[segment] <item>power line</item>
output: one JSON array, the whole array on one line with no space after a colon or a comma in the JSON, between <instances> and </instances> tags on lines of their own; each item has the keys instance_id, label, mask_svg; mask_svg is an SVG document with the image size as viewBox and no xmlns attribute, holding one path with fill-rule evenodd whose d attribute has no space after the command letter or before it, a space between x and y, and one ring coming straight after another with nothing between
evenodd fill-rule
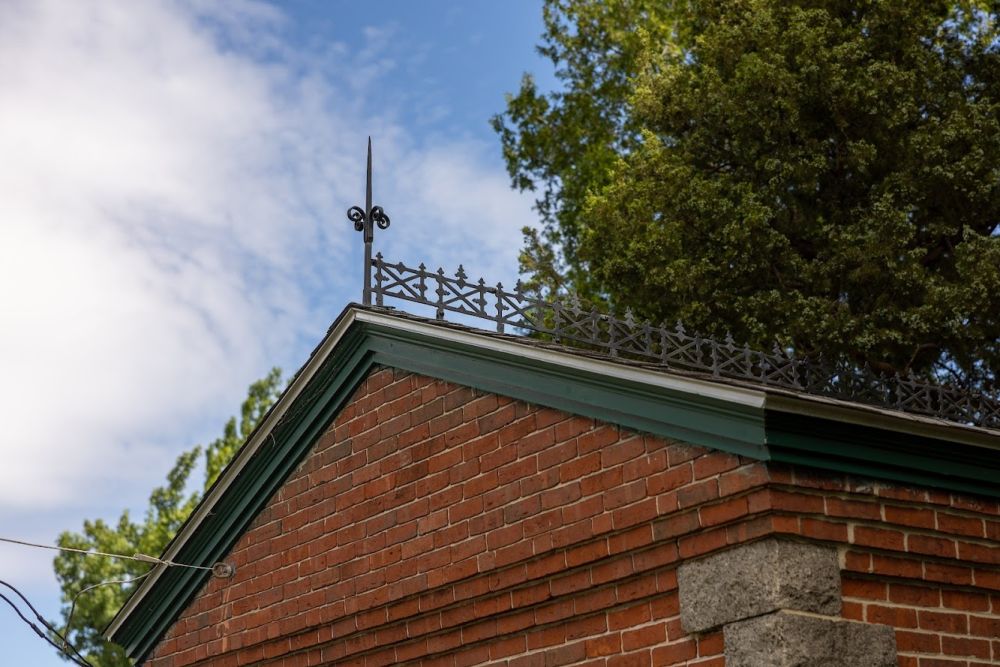
<instances>
[{"instance_id":1,"label":"power line","mask_svg":"<svg viewBox=\"0 0 1000 667\"><path fill-rule=\"evenodd\" d=\"M5 581L0 580L0 585L4 585L15 593L28 607L35 616L37 620L43 624L43 626L58 638L63 641L64 647L70 648L82 662L87 663L86 658L71 644L67 641L66 637L50 624L32 604L17 588ZM19 612L18 615L25 619ZM55 645L51 640L49 643ZM15 608L15 611L20 611ZM33 628L38 633L37 629Z\"/></svg>"},{"instance_id":2,"label":"power line","mask_svg":"<svg viewBox=\"0 0 1000 667\"><path fill-rule=\"evenodd\" d=\"M0 596L34 632L81 667L94 667L68 640L77 601L81 595L101 586L117 584L131 584L153 573L152 569L146 573L130 579L106 581L88 586L77 592L72 599L65 629L62 634L46 621L25 596L13 586L1 580L0 584L6 586L16 593L32 611L37 619L56 637L62 641L62 647L55 642L26 617L12 601L1 593ZM150 564L209 571L214 577L229 578L235 574L235 568L228 563L218 562L210 567L179 563L136 552L131 556L77 548L43 544L10 538L0 537L0 542L55 551L85 555L128 560Z\"/></svg>"},{"instance_id":3,"label":"power line","mask_svg":"<svg viewBox=\"0 0 1000 667\"><path fill-rule=\"evenodd\" d=\"M88 586L82 589L75 594L71 602L71 606L63 636L61 638L65 645L69 645L68 638L70 633L72 621L78 599L83 594L104 585L121 584L123 585L135 582L151 574L152 570L131 579L115 580L102 582Z\"/></svg>"},{"instance_id":4,"label":"power line","mask_svg":"<svg viewBox=\"0 0 1000 667\"><path fill-rule=\"evenodd\" d=\"M40 637L57 650L66 655L68 659L81 667L94 667L79 651L68 642L65 637L47 622L24 595L12 585L0 579L1 584L12 590L31 610L44 627L50 631L64 643L63 647L54 641L24 615L20 609L5 595L0 592L0 597L12 608L20 619L24 622Z\"/></svg>"},{"instance_id":5,"label":"power line","mask_svg":"<svg viewBox=\"0 0 1000 667\"><path fill-rule=\"evenodd\" d=\"M73 615L76 611L76 603L80 596L101 586L108 586L112 584L130 584L150 575L153 570L133 578L105 581L82 588L73 597L66 620L66 628L62 635L44 619L21 592L1 579L0 583L15 592L34 613L36 618L54 635L62 640L63 646L56 643L27 618L10 599L2 594L0 596L35 633L81 667L93 667L69 641L68 637L73 624ZM171 567L180 567L211 572L213 577L227 579L236 573L236 569L228 563L219 562L210 567L180 563L140 553L136 553L129 556L85 549L79 549L14 539L9 537L0 537L0 541L27 547L107 558L115 558Z\"/></svg>"},{"instance_id":6,"label":"power line","mask_svg":"<svg viewBox=\"0 0 1000 667\"><path fill-rule=\"evenodd\" d=\"M17 539L0 537L0 541L24 546L71 553L77 553L85 555L129 560L146 563L210 571L215 577L227 578L233 575L235 570L230 564L219 562L210 567L179 563L155 557L140 553L136 553L131 556L120 554L108 553L94 550L90 550L35 543Z\"/></svg>"},{"instance_id":7,"label":"power line","mask_svg":"<svg viewBox=\"0 0 1000 667\"><path fill-rule=\"evenodd\" d=\"M15 593L24 602L39 621L58 638L63 641L66 642L64 635L60 634L56 628L51 625L22 593L17 588L5 581L0 580L0 585L5 586ZM80 655L81 659L84 657Z\"/></svg>"}]
</instances>

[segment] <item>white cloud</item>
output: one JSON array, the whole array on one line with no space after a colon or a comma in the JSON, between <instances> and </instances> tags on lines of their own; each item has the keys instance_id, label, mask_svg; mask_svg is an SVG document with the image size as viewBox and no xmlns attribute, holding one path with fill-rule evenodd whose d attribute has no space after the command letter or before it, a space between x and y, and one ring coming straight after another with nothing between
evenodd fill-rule
<instances>
[{"instance_id":1,"label":"white cloud","mask_svg":"<svg viewBox=\"0 0 1000 667\"><path fill-rule=\"evenodd\" d=\"M407 219L405 224L416 228L416 234L409 229L385 238L387 252L412 261L422 260L436 267L442 263L447 272L454 271L460 262L477 278L482 277L492 284L502 281L510 287L517 274L516 254L520 244L520 228L531 220L530 204L525 197L510 190L506 177L500 173L486 179L479 171L493 147L466 142L459 144L442 144L404 158L391 176L401 185L399 210Z\"/></svg>"},{"instance_id":2,"label":"white cloud","mask_svg":"<svg viewBox=\"0 0 1000 667\"><path fill-rule=\"evenodd\" d=\"M100 2L96 0L10 0L0 3L0 367L5 375L0 385L0 536L51 544L61 530L79 530L84 517L115 520L124 507L141 511L180 450L217 435L224 419L234 412L249 383L275 364L293 372L347 302L360 299L360 239L343 214L364 197L364 141L370 133L375 141L375 194L394 222L375 242L391 258L454 269L462 261L471 275L508 282L514 277L520 227L532 219L527 199L509 191L496 147L454 136L443 139L418 135L427 116L448 117L448 100L418 106L427 93L413 78L415 90L387 96L384 77L409 78L424 46L407 49L405 60L385 52L408 38L398 27L373 26L364 33L369 49L352 50L342 41L289 42L288 20L273 5L243 0ZM49 553L0 543L0 574L26 592L47 616L55 616L58 598ZM0 617L0 636L12 638L5 650L20 664L57 664L47 649L10 614Z\"/></svg>"},{"instance_id":3,"label":"white cloud","mask_svg":"<svg viewBox=\"0 0 1000 667\"><path fill-rule=\"evenodd\" d=\"M272 191L265 188L281 145L265 137L279 128L281 115L272 91L281 81L253 62L219 52L194 17L151 3L24 3L0 8L0 221L0 300L4 313L0 362L7 375L0 397L5 408L4 466L0 474L0 505L26 506L63 504L81 496L91 484L145 477L149 455L139 444L144 440L161 443L186 431L184 420L213 405L262 365L262 355L289 335L268 323L274 304L262 302L255 290L262 283L285 285L288 299L281 304L290 318L300 314L303 299L292 283L293 239L303 220L282 196L287 188L279 179Z\"/></svg>"},{"instance_id":4,"label":"white cloud","mask_svg":"<svg viewBox=\"0 0 1000 667\"><path fill-rule=\"evenodd\" d=\"M363 194L363 141L370 132L376 140L376 198L394 219L375 243L405 260L466 267L493 280L514 277L519 227L531 219L527 200L509 191L494 148L461 139L428 147L408 129L408 110L393 107L375 93L380 78L394 71L394 61L377 50L353 55L339 43L306 54L284 41L285 18L272 6L258 3L76 2L26 1L0 4L0 365L6 376L0 390L4 430L0 444L0 513L45 508L72 518L48 533L75 527L96 508L140 504L188 438L208 435L235 408L247 383L276 363L292 372L343 305L359 295L358 236L343 215ZM375 26L369 30L379 41L393 36Z\"/></svg>"}]
</instances>

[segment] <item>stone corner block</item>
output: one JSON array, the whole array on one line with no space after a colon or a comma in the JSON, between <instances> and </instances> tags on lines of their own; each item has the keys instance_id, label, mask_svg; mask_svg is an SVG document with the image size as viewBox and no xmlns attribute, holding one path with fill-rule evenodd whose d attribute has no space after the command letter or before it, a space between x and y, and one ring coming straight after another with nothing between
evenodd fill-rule
<instances>
[{"instance_id":1,"label":"stone corner block","mask_svg":"<svg viewBox=\"0 0 1000 667\"><path fill-rule=\"evenodd\" d=\"M688 632L702 632L725 624L782 609L790 609L828 615L839 615L841 607L840 570L836 548L779 539L769 539L738 546L702 559L681 564L678 571L681 626Z\"/></svg>"},{"instance_id":2,"label":"stone corner block","mask_svg":"<svg viewBox=\"0 0 1000 667\"><path fill-rule=\"evenodd\" d=\"M758 667L763 664L776 667L895 667L897 663L895 633L892 627L808 615L791 612L777 612L728 625L724 627L725 667Z\"/></svg>"}]
</instances>

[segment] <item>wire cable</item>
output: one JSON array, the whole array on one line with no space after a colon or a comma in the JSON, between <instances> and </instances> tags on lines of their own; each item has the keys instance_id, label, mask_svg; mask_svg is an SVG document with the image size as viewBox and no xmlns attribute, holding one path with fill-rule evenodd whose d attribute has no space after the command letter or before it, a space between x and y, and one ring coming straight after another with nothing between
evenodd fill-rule
<instances>
[{"instance_id":1,"label":"wire cable","mask_svg":"<svg viewBox=\"0 0 1000 667\"><path fill-rule=\"evenodd\" d=\"M83 667L93 667L68 640L77 601L81 595L101 586L116 584L124 585L135 582L154 573L154 568L147 572L131 579L105 581L80 589L73 597L65 629L62 635L39 614L23 594L11 585L1 580L0 583L14 591L28 606L43 625L64 643L61 647L24 616L14 603L7 597L0 595L36 633L79 665ZM155 565L160 565L207 571L217 578L231 578L235 573L235 569L230 563L218 562L211 567L180 563L135 552L132 556L98 551L42 544L10 538L0 537L0 542L69 553L129 560Z\"/></svg>"},{"instance_id":2,"label":"wire cable","mask_svg":"<svg viewBox=\"0 0 1000 667\"><path fill-rule=\"evenodd\" d=\"M0 599L3 599L15 612L20 619L24 622L40 637L60 652L65 654L69 660L81 667L95 667L85 658L76 656L80 655L74 648L72 653L68 651L55 642L25 616L19 608L5 595L0 592ZM5 584L17 593L20 597L26 601L26 598L12 586ZM49 624L45 623L46 627Z\"/></svg>"},{"instance_id":3,"label":"wire cable","mask_svg":"<svg viewBox=\"0 0 1000 667\"><path fill-rule=\"evenodd\" d=\"M151 574L153 569L143 574L130 579L116 580L102 582L83 588L75 594L71 602L70 610L64 632L64 636L61 637L64 643L68 645L67 637L69 637L73 616L75 612L75 608L79 597L85 593L102 586L116 584L128 584L139 580Z\"/></svg>"},{"instance_id":4,"label":"wire cable","mask_svg":"<svg viewBox=\"0 0 1000 667\"><path fill-rule=\"evenodd\" d=\"M11 584L0 579L0 585L5 586L15 593L27 606L31 611L39 622L56 637L63 642L64 646L69 648L78 656L80 660L87 662L86 658L71 644L67 641L68 631L64 634L60 634L58 630L44 618L41 613L37 610L27 597Z\"/></svg>"},{"instance_id":5,"label":"wire cable","mask_svg":"<svg viewBox=\"0 0 1000 667\"><path fill-rule=\"evenodd\" d=\"M63 642L61 647L23 615L14 603L4 596L2 597L33 630L75 663L84 667L93 667L68 640L77 601L81 595L101 586L116 584L123 585L135 582L153 573L153 568L147 572L131 579L106 581L88 586L77 592L73 597L65 629L62 635L42 617L24 595L11 585L0 580L0 583L14 591L28 606L43 625ZM217 578L231 578L235 573L235 568L226 562L217 562L211 567L180 563L135 552L132 556L98 551L42 544L10 538L0 537L0 542L69 553L76 553L84 555L128 560L150 564L207 571Z\"/></svg>"},{"instance_id":6,"label":"wire cable","mask_svg":"<svg viewBox=\"0 0 1000 667\"><path fill-rule=\"evenodd\" d=\"M0 537L0 541L30 547L87 555L130 560L140 562L195 569L213 571L214 567L209 567L178 563L139 553L130 556L122 554L116 554L98 551L42 544L9 538Z\"/></svg>"}]
</instances>

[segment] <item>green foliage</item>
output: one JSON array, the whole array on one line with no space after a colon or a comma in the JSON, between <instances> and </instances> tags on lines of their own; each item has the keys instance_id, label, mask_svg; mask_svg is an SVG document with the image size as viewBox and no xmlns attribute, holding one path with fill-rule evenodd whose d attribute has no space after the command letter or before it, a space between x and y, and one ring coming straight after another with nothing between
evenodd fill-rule
<instances>
[{"instance_id":1,"label":"green foliage","mask_svg":"<svg viewBox=\"0 0 1000 667\"><path fill-rule=\"evenodd\" d=\"M85 520L82 533L63 532L58 539L59 546L127 555L138 553L159 556L201 499L202 493L210 487L280 394L281 371L273 368L266 377L253 383L241 407L241 416L238 426L235 416L227 421L223 435L204 449L205 475L201 490L188 491L190 477L204 451L197 446L181 454L167 476L167 484L153 489L145 516L141 521L133 521L128 511L124 510L114 526L101 520ZM81 595L77 601L68 638L96 667L121 667L131 665L122 648L103 639L101 633L124 603L137 584L99 586ZM150 565L130 560L92 557L62 551L54 560L54 569L62 591L62 623L52 623L57 628L65 627L73 598L84 588L104 582L126 580L141 576L150 570Z\"/></svg>"},{"instance_id":2,"label":"green foliage","mask_svg":"<svg viewBox=\"0 0 1000 667\"><path fill-rule=\"evenodd\" d=\"M671 33L673 9L661 0L630 0L610 2L583 2L579 0L551 0L544 6L544 43L538 51L552 61L564 89L546 96L540 93L531 75L525 75L518 95L507 95L507 111L491 120L501 139L504 156L516 188L540 192L535 204L546 226L541 236L526 227L526 243L521 260L530 277L529 286L553 291L568 283L583 291L589 283L576 255L580 236L579 221L587 193L606 184L617 157L637 147L640 126L635 122L628 97L632 78L637 72L644 39L664 39Z\"/></svg>"},{"instance_id":3,"label":"green foliage","mask_svg":"<svg viewBox=\"0 0 1000 667\"><path fill-rule=\"evenodd\" d=\"M206 490L214 483L224 468L256 427L280 393L281 369L274 368L263 378L255 382L249 387L247 399L242 403L240 419L238 426L234 416L225 425L223 436L217 439L206 448L206 472L204 486Z\"/></svg>"},{"instance_id":4,"label":"green foliage","mask_svg":"<svg viewBox=\"0 0 1000 667\"><path fill-rule=\"evenodd\" d=\"M663 4L660 20L639 2L564 2L548 2L545 38L570 92L595 98L589 106L621 113L601 117L615 141L578 122L573 101L561 92L542 97L530 85L510 100L497 124L515 186L548 185L539 204L546 232L527 245L522 264L545 290L566 286L657 321L681 319L691 328L768 348L775 340L805 355L841 355L882 370L941 376L966 385L989 386L1000 367L1000 38L995 4L914 0L701 0ZM594 85L581 59L617 83L612 89ZM630 21L632 29L620 45L614 27ZM594 140L602 143L600 159L589 164ZM595 28L604 41L577 41ZM593 14L617 18L594 23ZM623 58L609 61L603 49ZM617 79L604 69L619 67Z\"/></svg>"}]
</instances>

